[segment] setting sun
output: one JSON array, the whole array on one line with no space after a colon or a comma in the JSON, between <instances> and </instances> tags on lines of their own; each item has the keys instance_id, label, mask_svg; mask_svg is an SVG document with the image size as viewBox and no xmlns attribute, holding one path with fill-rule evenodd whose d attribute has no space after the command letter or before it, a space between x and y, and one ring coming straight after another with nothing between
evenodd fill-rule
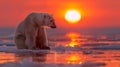
<instances>
[{"instance_id":1,"label":"setting sun","mask_svg":"<svg viewBox=\"0 0 120 67\"><path fill-rule=\"evenodd\" d=\"M80 12L79 12L76 10L70 10L66 12L65 17L66 21L68 21L70 23L78 23L79 20L80 22L81 16Z\"/></svg>"}]
</instances>

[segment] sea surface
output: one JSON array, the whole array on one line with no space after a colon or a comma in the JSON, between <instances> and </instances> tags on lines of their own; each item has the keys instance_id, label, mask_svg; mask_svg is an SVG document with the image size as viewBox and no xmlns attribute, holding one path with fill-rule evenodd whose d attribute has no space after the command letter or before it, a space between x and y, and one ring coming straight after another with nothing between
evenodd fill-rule
<instances>
[{"instance_id":1,"label":"sea surface","mask_svg":"<svg viewBox=\"0 0 120 67\"><path fill-rule=\"evenodd\" d=\"M120 36L119 34L115 35L102 35L82 34L74 32L67 32L69 33L58 34L56 35L48 34L49 45L48 43L49 47L50 45L51 50L33 50L21 49L21 50L16 48L13 42L13 37L14 35L9 34L8 36L4 35L6 36L1 35L0 38L0 67L120 67Z\"/></svg>"}]
</instances>

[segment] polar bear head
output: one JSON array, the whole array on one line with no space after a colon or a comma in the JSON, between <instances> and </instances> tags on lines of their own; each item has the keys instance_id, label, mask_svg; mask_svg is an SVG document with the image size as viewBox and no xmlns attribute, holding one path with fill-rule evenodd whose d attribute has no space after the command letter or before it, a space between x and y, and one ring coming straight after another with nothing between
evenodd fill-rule
<instances>
[{"instance_id":1,"label":"polar bear head","mask_svg":"<svg viewBox=\"0 0 120 67\"><path fill-rule=\"evenodd\" d=\"M32 13L34 16L34 21L36 24L36 26L46 26L52 28L56 28L55 20L53 19L55 18L51 17L53 16L47 13Z\"/></svg>"},{"instance_id":2,"label":"polar bear head","mask_svg":"<svg viewBox=\"0 0 120 67\"><path fill-rule=\"evenodd\" d=\"M44 20L43 25L44 23L46 27L47 26L51 28L56 28L56 26L54 18L53 19L52 15L46 13L45 15L44 13Z\"/></svg>"}]
</instances>

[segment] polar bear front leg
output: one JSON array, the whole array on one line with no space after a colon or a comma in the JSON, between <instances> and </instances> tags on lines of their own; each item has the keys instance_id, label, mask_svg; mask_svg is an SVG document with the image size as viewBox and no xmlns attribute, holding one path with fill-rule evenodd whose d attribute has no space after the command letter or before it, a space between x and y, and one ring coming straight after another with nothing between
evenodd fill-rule
<instances>
[{"instance_id":1,"label":"polar bear front leg","mask_svg":"<svg viewBox=\"0 0 120 67\"><path fill-rule=\"evenodd\" d=\"M43 28L39 28L38 31L36 39L36 44L37 48L44 49L50 49L50 47L48 45L47 35L45 29Z\"/></svg>"},{"instance_id":2,"label":"polar bear front leg","mask_svg":"<svg viewBox=\"0 0 120 67\"><path fill-rule=\"evenodd\" d=\"M35 40L36 42L36 38L34 33L30 33L26 35L26 39L25 43L28 47L28 49L35 49L36 45Z\"/></svg>"}]
</instances>

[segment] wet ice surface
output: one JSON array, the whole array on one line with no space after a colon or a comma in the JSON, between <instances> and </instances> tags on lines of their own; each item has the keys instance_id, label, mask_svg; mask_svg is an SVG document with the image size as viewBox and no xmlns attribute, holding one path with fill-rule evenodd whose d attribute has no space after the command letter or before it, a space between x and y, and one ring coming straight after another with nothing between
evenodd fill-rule
<instances>
[{"instance_id":1,"label":"wet ice surface","mask_svg":"<svg viewBox=\"0 0 120 67\"><path fill-rule=\"evenodd\" d=\"M105 41L103 36L103 40L100 39L96 40L98 39L88 38L84 38L77 35L72 35L74 34L70 35L69 34L70 39L66 39L66 37L61 38L61 35L59 39L58 35L56 39L56 37L48 40L50 40L49 46L51 47L51 50L31 50L23 49L21 50L16 48L13 43L12 41L8 40L4 39L6 40L1 39L0 42L0 67L120 67L120 41L112 39L114 40L105 39Z\"/></svg>"},{"instance_id":2,"label":"wet ice surface","mask_svg":"<svg viewBox=\"0 0 120 67\"><path fill-rule=\"evenodd\" d=\"M1 46L0 49L0 67L120 67L120 50L105 50L101 49L97 50L91 49L83 49L75 48L78 50L75 50L74 51L74 47L72 48L65 47L59 46L59 49L57 46L57 49L53 48L50 50L24 50L26 49L19 50L15 48L17 47L13 46ZM71 49L72 49L73 49L72 51Z\"/></svg>"}]
</instances>

